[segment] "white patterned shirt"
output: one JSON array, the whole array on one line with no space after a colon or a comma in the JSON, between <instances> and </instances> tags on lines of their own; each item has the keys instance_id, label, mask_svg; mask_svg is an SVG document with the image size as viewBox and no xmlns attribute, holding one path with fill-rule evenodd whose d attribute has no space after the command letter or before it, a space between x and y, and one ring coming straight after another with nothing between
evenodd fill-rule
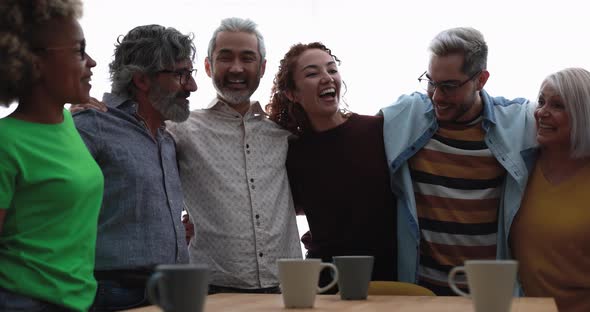
<instances>
[{"instance_id":1,"label":"white patterned shirt","mask_svg":"<svg viewBox=\"0 0 590 312\"><path fill-rule=\"evenodd\" d=\"M269 120L258 102L253 102L244 117L227 104L215 99L208 108L192 111L186 123L170 124L169 130L173 133L177 143L177 153L187 209L195 228L195 237L190 241L189 252L191 262L207 264L211 270L210 285L251 289L279 286L276 260L282 258L302 258L294 208L285 165L288 148L288 138L290 133Z\"/></svg>"}]
</instances>

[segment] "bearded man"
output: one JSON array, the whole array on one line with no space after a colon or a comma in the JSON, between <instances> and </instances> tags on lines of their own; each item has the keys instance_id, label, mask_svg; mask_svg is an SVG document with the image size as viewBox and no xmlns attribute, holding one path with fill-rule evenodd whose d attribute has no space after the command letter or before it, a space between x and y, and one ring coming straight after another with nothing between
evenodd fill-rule
<instances>
[{"instance_id":1,"label":"bearded man","mask_svg":"<svg viewBox=\"0 0 590 312\"><path fill-rule=\"evenodd\" d=\"M289 133L267 118L259 102L251 102L250 98L258 86L266 66L264 39L251 20L238 18L226 18L214 32L209 45L205 68L217 91L217 96L207 108L192 111L187 122L169 126L177 141L179 164L188 212L194 224L194 237L190 240L189 253L191 262L207 264L211 270L210 293L224 292L279 293L279 284L276 260L282 258L302 258L294 209L285 164L287 154Z\"/></svg>"},{"instance_id":2,"label":"bearded man","mask_svg":"<svg viewBox=\"0 0 590 312\"><path fill-rule=\"evenodd\" d=\"M146 282L157 264L188 263L189 259L181 217L183 206L183 194L178 171L175 143L165 124L166 120L177 122L185 121L189 115L189 95L198 89L193 74L193 63L195 48L191 36L182 34L175 29L156 25L147 25L134 28L116 44L114 61L110 65L112 92L104 94L103 101L106 105L102 110L84 109L74 114L75 124L92 155L101 168L105 179L104 197L99 217L95 274L98 284L97 294L92 311L112 311L137 307L149 304L146 294ZM95 105L100 108L96 100Z\"/></svg>"}]
</instances>

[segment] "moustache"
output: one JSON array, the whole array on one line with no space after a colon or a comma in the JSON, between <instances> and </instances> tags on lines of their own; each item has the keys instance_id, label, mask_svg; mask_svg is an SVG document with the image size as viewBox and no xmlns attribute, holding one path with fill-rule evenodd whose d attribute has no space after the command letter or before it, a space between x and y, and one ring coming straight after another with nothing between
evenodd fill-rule
<instances>
[{"instance_id":1,"label":"moustache","mask_svg":"<svg viewBox=\"0 0 590 312\"><path fill-rule=\"evenodd\" d=\"M189 97L190 96L190 92L184 91L180 91L176 93L176 98L182 98L184 99Z\"/></svg>"}]
</instances>

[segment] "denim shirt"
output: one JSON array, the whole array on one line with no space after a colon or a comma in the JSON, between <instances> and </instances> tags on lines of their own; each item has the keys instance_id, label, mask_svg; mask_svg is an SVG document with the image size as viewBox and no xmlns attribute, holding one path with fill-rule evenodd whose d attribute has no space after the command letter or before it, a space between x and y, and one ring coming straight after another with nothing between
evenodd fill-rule
<instances>
[{"instance_id":1,"label":"denim shirt","mask_svg":"<svg viewBox=\"0 0 590 312\"><path fill-rule=\"evenodd\" d=\"M183 196L176 159L175 142L163 125L154 138L145 124L137 115L138 104L132 100L105 93L103 100L108 106L108 112L101 112L91 109L74 114L74 120L77 128L91 153L101 168L105 179L103 203L99 217L96 253L96 270L131 269L139 269L161 264L188 263L188 257L184 228L181 222L181 215L183 208Z\"/></svg>"},{"instance_id":2,"label":"denim shirt","mask_svg":"<svg viewBox=\"0 0 590 312\"><path fill-rule=\"evenodd\" d=\"M439 128L431 100L426 95L419 93L401 96L396 103L381 110L380 114L384 115L384 135L386 155L390 169L393 192L397 195L398 219L398 276L400 281L416 283L419 259L420 231L418 222L415 198L408 161L413 155L426 145ZM486 134L484 139L491 152L507 172L504 182L498 214L497 258L510 258L508 239L511 224L518 210L534 160L531 150L536 145L535 136L535 124L533 114L534 106L521 97L510 101L502 97L490 97L483 89L480 94L483 101L483 119L482 126Z\"/></svg>"}]
</instances>

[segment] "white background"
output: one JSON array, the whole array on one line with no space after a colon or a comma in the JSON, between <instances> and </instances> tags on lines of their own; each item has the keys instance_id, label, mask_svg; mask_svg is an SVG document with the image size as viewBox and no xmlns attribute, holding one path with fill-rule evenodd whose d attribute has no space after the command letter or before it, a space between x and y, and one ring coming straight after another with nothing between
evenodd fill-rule
<instances>
[{"instance_id":1,"label":"white background","mask_svg":"<svg viewBox=\"0 0 590 312\"><path fill-rule=\"evenodd\" d=\"M416 78L427 68L428 60L427 47L430 40L440 31L451 27L470 26L478 29L484 34L489 46L488 68L491 74L485 89L494 96L535 98L540 84L546 75L566 67L583 67L590 70L590 16L582 1L564 0L511 1L503 0L480 1L424 0L226 0L86 0L81 23L86 35L89 53L98 63L94 70L91 94L98 98L111 89L108 74L108 64L112 58L115 39L135 26L154 23L177 28L183 33L194 32L197 49L196 67L199 71L197 81L199 90L190 97L192 109L206 106L215 95L210 79L205 74L203 64L210 36L222 18L234 16L250 18L256 22L265 37L267 52L267 68L258 90L253 97L264 105L268 101L272 81L280 60L291 44L300 42L323 41L342 61L340 72L349 89L344 98L352 111L364 114L374 114L382 107L393 103L398 96L418 89ZM8 109L0 108L0 118L12 111L16 105Z\"/></svg>"},{"instance_id":2,"label":"white background","mask_svg":"<svg viewBox=\"0 0 590 312\"><path fill-rule=\"evenodd\" d=\"M299 42L323 41L342 61L340 71L348 87L345 99L352 111L367 114L374 114L382 107L391 104L400 95L418 89L416 78L426 69L428 62L427 45L440 30L458 26L472 26L482 31L489 45L488 68L491 74L485 89L492 95L501 95L509 98L518 97L535 98L540 83L547 74L571 66L590 68L590 15L582 0L539 1L501 0L480 1L428 0L350 0L86 0L84 6L84 15L81 21L88 43L88 52L98 63L94 70L92 95L100 98L103 92L109 91L108 68L117 36L127 33L134 26L154 23L174 27L184 33L194 32L197 51L195 67L199 70L197 82L199 90L191 96L191 108L204 107L216 95L211 83L204 71L203 63L209 38L222 18L232 16L247 17L258 23L266 41L268 62L266 73L254 97L264 105L268 100L271 84L280 60L291 44ZM9 112L0 107L0 118Z\"/></svg>"}]
</instances>

